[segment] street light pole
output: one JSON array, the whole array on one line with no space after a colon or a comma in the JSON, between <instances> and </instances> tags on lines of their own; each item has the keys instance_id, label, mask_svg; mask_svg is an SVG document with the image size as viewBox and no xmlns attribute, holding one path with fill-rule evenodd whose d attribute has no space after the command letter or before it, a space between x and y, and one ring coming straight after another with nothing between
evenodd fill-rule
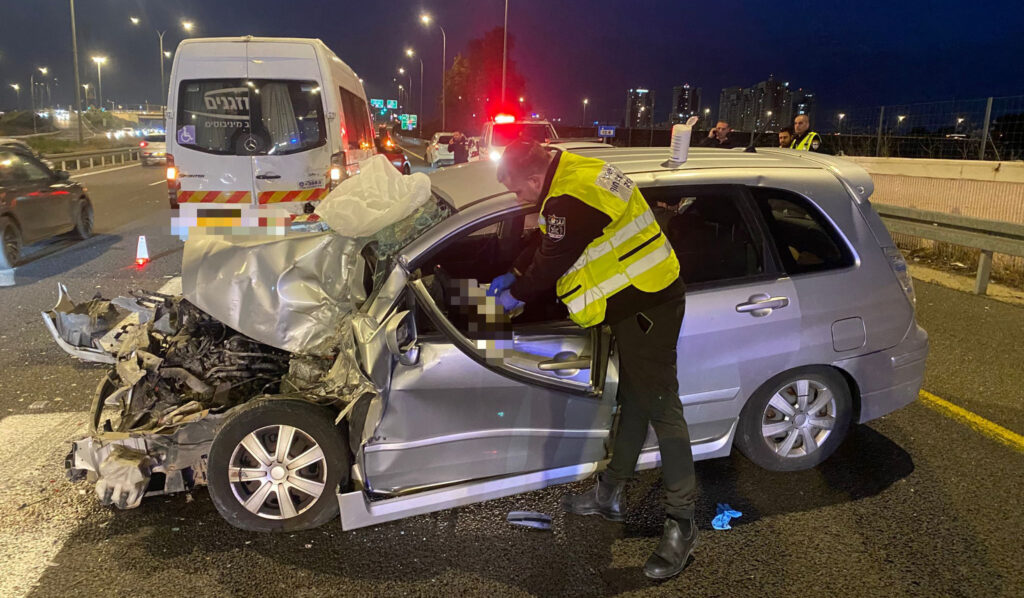
<instances>
[{"instance_id":1,"label":"street light pole","mask_svg":"<svg viewBox=\"0 0 1024 598\"><path fill-rule=\"evenodd\" d=\"M20 85L16 83L10 85L16 92L16 105L15 109L20 108Z\"/></svg>"},{"instance_id":2,"label":"street light pole","mask_svg":"<svg viewBox=\"0 0 1024 598\"><path fill-rule=\"evenodd\" d=\"M506 93L506 80L507 58L507 44L508 12L508 0L505 0L503 35L503 46L502 69L501 92L500 100L503 109Z\"/></svg>"},{"instance_id":3,"label":"street light pole","mask_svg":"<svg viewBox=\"0 0 1024 598\"><path fill-rule=\"evenodd\" d=\"M163 46L163 38L166 31L157 31L159 39L160 78L160 93L159 104L166 106L167 93L165 89L165 69L164 65L165 57Z\"/></svg>"},{"instance_id":4,"label":"street light pole","mask_svg":"<svg viewBox=\"0 0 1024 598\"><path fill-rule=\"evenodd\" d=\"M407 57L414 57L418 59L420 63L420 77L419 100L419 113L417 119L417 127L422 133L422 123L421 119L423 118L423 88L424 84L423 77L423 60L417 56L413 49L410 48L406 50Z\"/></svg>"},{"instance_id":5,"label":"street light pole","mask_svg":"<svg viewBox=\"0 0 1024 598\"><path fill-rule=\"evenodd\" d=\"M587 107L589 103L589 99L588 98L584 98L582 102L583 106L583 126L586 127L587 122L586 117L586 113Z\"/></svg>"},{"instance_id":6,"label":"street light pole","mask_svg":"<svg viewBox=\"0 0 1024 598\"><path fill-rule=\"evenodd\" d=\"M102 87L102 81L101 68L108 58L100 56L93 56L92 59L97 65L97 75L98 79L97 84L97 102L100 109L103 110Z\"/></svg>"},{"instance_id":7,"label":"street light pole","mask_svg":"<svg viewBox=\"0 0 1024 598\"><path fill-rule=\"evenodd\" d=\"M34 72L30 76L30 105L32 116L33 134L37 133L36 122L35 97Z\"/></svg>"},{"instance_id":8,"label":"street light pole","mask_svg":"<svg viewBox=\"0 0 1024 598\"><path fill-rule=\"evenodd\" d=\"M83 134L82 111L81 96L79 74L79 66L75 17L74 0L69 0L70 4L71 22L73 51L74 73L74 80L77 114L77 135L79 144L83 142Z\"/></svg>"},{"instance_id":9,"label":"street light pole","mask_svg":"<svg viewBox=\"0 0 1024 598\"><path fill-rule=\"evenodd\" d=\"M445 88L446 50L446 33L443 27L438 22L438 27L442 34L442 67L441 71L442 75L441 79L442 85L442 130L446 130L446 92ZM432 19L428 14L421 15L421 20L425 25L429 25Z\"/></svg>"}]
</instances>

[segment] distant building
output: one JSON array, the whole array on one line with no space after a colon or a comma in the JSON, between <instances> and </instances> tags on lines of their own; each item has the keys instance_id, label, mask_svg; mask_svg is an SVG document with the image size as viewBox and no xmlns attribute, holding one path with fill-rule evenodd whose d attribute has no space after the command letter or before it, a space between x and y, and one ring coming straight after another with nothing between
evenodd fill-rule
<instances>
[{"instance_id":1,"label":"distant building","mask_svg":"<svg viewBox=\"0 0 1024 598\"><path fill-rule=\"evenodd\" d=\"M815 94L809 90L805 90L801 88L791 93L793 97L792 104L792 118L800 114L804 114L808 115L813 127L815 122L814 112L815 108Z\"/></svg>"},{"instance_id":2,"label":"distant building","mask_svg":"<svg viewBox=\"0 0 1024 598\"><path fill-rule=\"evenodd\" d=\"M625 116L625 126L629 128L651 128L653 121L654 97L654 92L644 88L638 88L634 89L630 89L627 95L627 100Z\"/></svg>"},{"instance_id":3,"label":"distant building","mask_svg":"<svg viewBox=\"0 0 1024 598\"><path fill-rule=\"evenodd\" d=\"M750 131L753 125L753 95L751 89L736 87L729 87L721 90L718 114L718 120L723 120L729 123L732 128L741 131Z\"/></svg>"},{"instance_id":4,"label":"distant building","mask_svg":"<svg viewBox=\"0 0 1024 598\"><path fill-rule=\"evenodd\" d=\"M768 80L760 82L753 88L753 97L754 105L752 109L754 116L754 126L758 129L763 128L768 131L777 131L781 128L790 124L792 119L792 95L788 87L788 82L780 82L771 75Z\"/></svg>"},{"instance_id":5,"label":"distant building","mask_svg":"<svg viewBox=\"0 0 1024 598\"><path fill-rule=\"evenodd\" d=\"M669 119L670 124L685 123L691 116L700 115L702 88L693 88L688 83L683 85L673 87L673 95Z\"/></svg>"}]
</instances>

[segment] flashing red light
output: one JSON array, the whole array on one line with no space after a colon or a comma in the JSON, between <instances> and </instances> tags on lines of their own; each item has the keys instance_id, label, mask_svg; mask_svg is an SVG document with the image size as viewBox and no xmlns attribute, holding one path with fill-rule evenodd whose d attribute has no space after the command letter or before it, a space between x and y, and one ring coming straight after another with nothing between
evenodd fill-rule
<instances>
[{"instance_id":1,"label":"flashing red light","mask_svg":"<svg viewBox=\"0 0 1024 598\"><path fill-rule=\"evenodd\" d=\"M497 124L501 124L514 123L515 121L515 116L508 114L496 114L493 121Z\"/></svg>"},{"instance_id":2,"label":"flashing red light","mask_svg":"<svg viewBox=\"0 0 1024 598\"><path fill-rule=\"evenodd\" d=\"M148 142L143 140L139 142L139 147L142 148L148 146Z\"/></svg>"}]
</instances>

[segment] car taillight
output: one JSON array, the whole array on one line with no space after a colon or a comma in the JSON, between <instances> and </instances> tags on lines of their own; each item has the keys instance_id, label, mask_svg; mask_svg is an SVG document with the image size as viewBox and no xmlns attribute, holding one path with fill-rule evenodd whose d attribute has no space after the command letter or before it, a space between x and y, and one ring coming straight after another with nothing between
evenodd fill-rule
<instances>
[{"instance_id":1,"label":"car taillight","mask_svg":"<svg viewBox=\"0 0 1024 598\"><path fill-rule=\"evenodd\" d=\"M166 156L166 176L169 202L172 209L177 209L178 205L177 197L177 193L180 188L180 182L178 178L178 172L172 155L168 153Z\"/></svg>"},{"instance_id":2,"label":"car taillight","mask_svg":"<svg viewBox=\"0 0 1024 598\"><path fill-rule=\"evenodd\" d=\"M331 157L331 166L327 174L328 182L328 189L334 189L337 185L345 176L345 161L346 157L344 151L333 154Z\"/></svg>"},{"instance_id":3,"label":"car taillight","mask_svg":"<svg viewBox=\"0 0 1024 598\"><path fill-rule=\"evenodd\" d=\"M144 141L140 141L139 146L141 148L148 146L148 142Z\"/></svg>"},{"instance_id":4,"label":"car taillight","mask_svg":"<svg viewBox=\"0 0 1024 598\"><path fill-rule=\"evenodd\" d=\"M908 270L907 264L900 250L896 247L888 247L884 251L890 266L901 286L908 300L914 308L916 306L916 294L913 285L912 278Z\"/></svg>"}]
</instances>

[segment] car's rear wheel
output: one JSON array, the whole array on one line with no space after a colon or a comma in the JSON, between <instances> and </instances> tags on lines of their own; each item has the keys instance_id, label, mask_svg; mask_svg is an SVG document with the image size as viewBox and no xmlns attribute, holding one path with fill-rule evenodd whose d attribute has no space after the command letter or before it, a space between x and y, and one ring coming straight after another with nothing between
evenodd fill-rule
<instances>
[{"instance_id":1,"label":"car's rear wheel","mask_svg":"<svg viewBox=\"0 0 1024 598\"><path fill-rule=\"evenodd\" d=\"M20 230L15 222L9 218L5 217L0 217L0 269L6 269L13 268L20 258L22 243L22 239Z\"/></svg>"},{"instance_id":2,"label":"car's rear wheel","mask_svg":"<svg viewBox=\"0 0 1024 598\"><path fill-rule=\"evenodd\" d=\"M411 173L411 169L409 164L405 164L402 169L402 173L405 175L409 175Z\"/></svg>"},{"instance_id":3,"label":"car's rear wheel","mask_svg":"<svg viewBox=\"0 0 1024 598\"><path fill-rule=\"evenodd\" d=\"M92 236L94 227L94 212L91 203L88 199L83 197L76 208L73 235L80 239L87 239Z\"/></svg>"},{"instance_id":4,"label":"car's rear wheel","mask_svg":"<svg viewBox=\"0 0 1024 598\"><path fill-rule=\"evenodd\" d=\"M214 439L209 456L209 492L217 509L225 520L235 527L251 531L277 532L313 529L338 516L339 508L336 492L348 484L351 463L344 432L335 426L332 413L326 409L300 400L265 399L246 404L226 422Z\"/></svg>"},{"instance_id":5,"label":"car's rear wheel","mask_svg":"<svg viewBox=\"0 0 1024 598\"><path fill-rule=\"evenodd\" d=\"M760 387L751 397L742 410L737 431L736 445L745 456L758 465L771 471L796 471L814 467L829 457L843 441L851 423L853 408L850 390L844 378L835 369L809 367L796 369L776 376Z\"/></svg>"}]
</instances>

